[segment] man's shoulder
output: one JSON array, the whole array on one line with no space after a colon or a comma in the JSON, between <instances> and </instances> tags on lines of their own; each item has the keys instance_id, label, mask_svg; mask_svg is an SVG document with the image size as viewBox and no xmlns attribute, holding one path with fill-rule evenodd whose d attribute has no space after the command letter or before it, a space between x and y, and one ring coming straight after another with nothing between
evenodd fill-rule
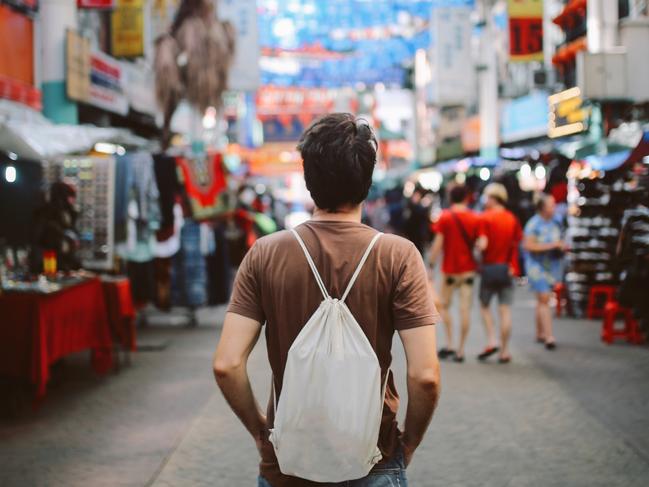
<instances>
[{"instance_id":1,"label":"man's shoulder","mask_svg":"<svg viewBox=\"0 0 649 487\"><path fill-rule=\"evenodd\" d=\"M393 255L392 261L403 261L414 258L412 256L420 256L419 252L413 243L409 240L398 235L386 233L382 235L377 245L377 249L381 255ZM387 258L383 261L387 262Z\"/></svg>"},{"instance_id":2,"label":"man's shoulder","mask_svg":"<svg viewBox=\"0 0 649 487\"><path fill-rule=\"evenodd\" d=\"M257 239L254 246L256 251L264 251L271 250L275 248L284 248L285 245L290 242L294 242L295 238L291 231L287 230L281 230L276 232L275 232Z\"/></svg>"}]
</instances>

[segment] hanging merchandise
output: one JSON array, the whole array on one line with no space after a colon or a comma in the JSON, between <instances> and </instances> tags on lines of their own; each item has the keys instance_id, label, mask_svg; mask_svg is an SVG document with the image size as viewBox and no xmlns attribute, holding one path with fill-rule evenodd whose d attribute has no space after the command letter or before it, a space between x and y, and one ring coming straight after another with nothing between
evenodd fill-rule
<instances>
[{"instance_id":1,"label":"hanging merchandise","mask_svg":"<svg viewBox=\"0 0 649 487\"><path fill-rule=\"evenodd\" d=\"M176 167L176 158L165 154L156 154L154 157L154 166L155 176L159 192L159 203L161 216L160 227L157 236L158 241L164 241L174 233L174 207L178 195L180 195L181 188Z\"/></svg>"},{"instance_id":2,"label":"hanging merchandise","mask_svg":"<svg viewBox=\"0 0 649 487\"><path fill-rule=\"evenodd\" d=\"M150 154L142 152L122 156L118 166L121 171L126 171L126 175L120 174L118 178L124 186L117 188L115 193L116 207L120 209L120 214L115 217L120 227L116 229L117 241L117 254L125 260L140 263L152 261L154 257L155 233L159 228L160 223L159 194L153 168L153 160Z\"/></svg>"},{"instance_id":3,"label":"hanging merchandise","mask_svg":"<svg viewBox=\"0 0 649 487\"><path fill-rule=\"evenodd\" d=\"M625 210L631 206L633 186L630 171L625 167L604 171L593 169L592 164L585 162L575 162L568 171L570 214L566 236L569 246L567 255L568 269L566 276L566 285L572 313L577 316L582 316L588 302L594 302L596 298L590 289L595 285L616 287L619 283L619 263L616 252L621 229L620 225Z\"/></svg>"},{"instance_id":4,"label":"hanging merchandise","mask_svg":"<svg viewBox=\"0 0 649 487\"><path fill-rule=\"evenodd\" d=\"M179 306L186 306L193 309L208 304L207 291L208 281L206 265L202 250L209 250L209 243L205 245L205 231L201 231L201 224L188 219L181 230L181 249L172 260L171 279L172 283L171 294L172 304Z\"/></svg>"},{"instance_id":5,"label":"hanging merchandise","mask_svg":"<svg viewBox=\"0 0 649 487\"><path fill-rule=\"evenodd\" d=\"M222 212L223 207L219 198L226 186L226 182L222 154L200 156L190 159L180 157L176 159L181 179L184 186L190 212L193 218L198 221L212 218Z\"/></svg>"},{"instance_id":6,"label":"hanging merchandise","mask_svg":"<svg viewBox=\"0 0 649 487\"><path fill-rule=\"evenodd\" d=\"M228 84L228 72L234 58L235 32L231 23L218 21L213 3L206 0L182 0L169 31L157 40L154 67L156 75L156 95L164 116L162 143L164 149L168 146L171 136L170 126L172 117L180 101L184 98L202 114L210 107L218 109L222 107L222 95Z\"/></svg>"}]
</instances>

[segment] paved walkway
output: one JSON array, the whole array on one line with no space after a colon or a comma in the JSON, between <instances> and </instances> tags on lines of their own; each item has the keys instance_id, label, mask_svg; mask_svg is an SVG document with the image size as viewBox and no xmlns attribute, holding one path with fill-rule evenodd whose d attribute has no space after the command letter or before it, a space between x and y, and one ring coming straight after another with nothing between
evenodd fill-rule
<instances>
[{"instance_id":1,"label":"paved walkway","mask_svg":"<svg viewBox=\"0 0 649 487\"><path fill-rule=\"evenodd\" d=\"M411 486L645 486L649 480L649 349L619 345L608 347L599 343L599 323L566 319L556 321L559 349L549 353L533 342L532 303L530 295L519 289L514 314L513 363L506 365L477 363L472 357L482 348L483 334L476 313L465 364L443 363L443 395L430 432L408 471ZM193 330L159 326L143 332L141 341L169 341L164 351L137 353L132 366L113 376L101 380L89 373L85 356L69 358L42 409L0 423L0 486L207 486L242 487L255 484L257 457L253 442L229 410L213 382L209 364L223 310L204 312L201 327ZM270 378L262 342L253 352L251 367L253 385L263 402L267 396ZM399 390L405 392L405 363L400 343L395 339L394 364Z\"/></svg>"}]
</instances>

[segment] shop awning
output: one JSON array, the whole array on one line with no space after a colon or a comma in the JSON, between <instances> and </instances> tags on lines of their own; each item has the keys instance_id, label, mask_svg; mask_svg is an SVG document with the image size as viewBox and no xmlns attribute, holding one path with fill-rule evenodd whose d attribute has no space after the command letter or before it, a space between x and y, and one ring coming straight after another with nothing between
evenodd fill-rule
<instances>
[{"instance_id":1,"label":"shop awning","mask_svg":"<svg viewBox=\"0 0 649 487\"><path fill-rule=\"evenodd\" d=\"M631 152L630 150L618 152L602 155L592 155L585 158L585 160L594 170L601 171L610 171L618 168L625 163Z\"/></svg>"},{"instance_id":2,"label":"shop awning","mask_svg":"<svg viewBox=\"0 0 649 487\"><path fill-rule=\"evenodd\" d=\"M108 142L133 147L145 147L150 144L146 139L136 136L126 129L104 128L88 125L60 125L52 123L39 113L22 106L20 112L16 112L14 107L5 100L0 100L0 150L12 152L23 158L38 160L71 154L85 153L93 149L97 142Z\"/></svg>"},{"instance_id":3,"label":"shop awning","mask_svg":"<svg viewBox=\"0 0 649 487\"><path fill-rule=\"evenodd\" d=\"M638 144L630 153L628 157L625 162L625 164L631 165L642 161L644 158L649 156L649 131L645 131L641 139Z\"/></svg>"}]
</instances>

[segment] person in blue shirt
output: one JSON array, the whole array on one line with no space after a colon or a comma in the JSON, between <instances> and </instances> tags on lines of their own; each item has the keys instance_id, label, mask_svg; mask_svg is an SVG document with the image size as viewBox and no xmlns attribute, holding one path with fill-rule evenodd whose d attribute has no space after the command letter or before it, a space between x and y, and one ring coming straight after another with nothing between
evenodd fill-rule
<instances>
[{"instance_id":1,"label":"person in blue shirt","mask_svg":"<svg viewBox=\"0 0 649 487\"><path fill-rule=\"evenodd\" d=\"M537 341L544 343L548 350L553 350L556 346L552 325L552 314L550 306L550 301L554 285L562 280L563 264L563 255L565 248L565 244L562 239L562 228L555 218L555 201L552 196L545 194L538 199L536 215L531 218L525 226L523 246L526 252L525 263L530 287L537 295L536 316L536 331Z\"/></svg>"}]
</instances>

